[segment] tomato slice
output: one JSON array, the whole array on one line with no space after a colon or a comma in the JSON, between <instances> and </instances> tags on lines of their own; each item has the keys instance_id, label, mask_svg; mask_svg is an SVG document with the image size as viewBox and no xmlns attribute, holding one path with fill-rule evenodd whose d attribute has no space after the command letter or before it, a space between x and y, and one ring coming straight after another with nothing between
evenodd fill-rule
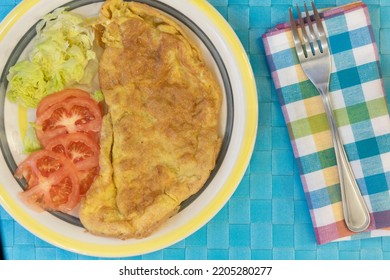
<instances>
[{"instance_id":1,"label":"tomato slice","mask_svg":"<svg viewBox=\"0 0 390 280\"><path fill-rule=\"evenodd\" d=\"M84 196L87 192L98 174L99 174L99 165L88 170L84 170L78 171L77 176L78 174L79 182L80 196Z\"/></svg>"},{"instance_id":2,"label":"tomato slice","mask_svg":"<svg viewBox=\"0 0 390 280\"><path fill-rule=\"evenodd\" d=\"M87 170L97 166L99 163L99 147L97 143L90 138L87 134L81 132L72 133L58 136L50 140L47 145L46 149L57 153L61 153L71 160L78 170Z\"/></svg>"},{"instance_id":3,"label":"tomato slice","mask_svg":"<svg viewBox=\"0 0 390 280\"><path fill-rule=\"evenodd\" d=\"M80 97L85 98L90 98L90 94L87 92L83 90L75 88L71 88L73 89L65 89L61 91L54 93L51 94L42 99L38 105L36 113L38 115L40 115L53 105L63 101L70 98Z\"/></svg>"},{"instance_id":4,"label":"tomato slice","mask_svg":"<svg viewBox=\"0 0 390 280\"><path fill-rule=\"evenodd\" d=\"M72 161L77 170L77 175L79 179L80 189L80 196L85 195L98 173L99 171L99 147L97 143L90 138L87 134L80 132L76 132L58 136L49 141L46 147L47 150L62 154Z\"/></svg>"},{"instance_id":5,"label":"tomato slice","mask_svg":"<svg viewBox=\"0 0 390 280\"><path fill-rule=\"evenodd\" d=\"M97 102L90 98L78 97L69 98L58 103L54 104L36 116L36 135L41 144L45 147L51 139L59 135L63 135L68 133L81 132L89 133L92 136L98 139L100 131L102 119L102 114Z\"/></svg>"},{"instance_id":6,"label":"tomato slice","mask_svg":"<svg viewBox=\"0 0 390 280\"><path fill-rule=\"evenodd\" d=\"M31 154L18 166L15 176L19 178L24 178L27 183L25 191L21 194L21 198L29 205L37 210L47 210L69 212L80 202L81 197L86 193L99 171L99 141L102 118L102 111L98 103L90 97L89 93L78 89L67 89L48 96L42 100L38 106L36 114L36 134L44 149Z\"/></svg>"},{"instance_id":7,"label":"tomato slice","mask_svg":"<svg viewBox=\"0 0 390 280\"><path fill-rule=\"evenodd\" d=\"M28 205L37 210L51 210L55 211L68 212L74 208L80 201L79 188L79 181L76 173L77 171L69 159L63 155L46 150L39 150L29 155L18 167L15 175L19 178L25 178L27 183L25 191L21 193L21 197Z\"/></svg>"}]
</instances>

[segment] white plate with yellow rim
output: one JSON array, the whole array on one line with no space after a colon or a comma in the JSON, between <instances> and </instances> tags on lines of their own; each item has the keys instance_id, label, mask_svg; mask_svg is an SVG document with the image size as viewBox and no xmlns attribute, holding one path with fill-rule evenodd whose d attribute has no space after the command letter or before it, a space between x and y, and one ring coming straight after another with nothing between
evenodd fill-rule
<instances>
[{"instance_id":1,"label":"white plate with yellow rim","mask_svg":"<svg viewBox=\"0 0 390 280\"><path fill-rule=\"evenodd\" d=\"M95 236L86 232L77 217L58 213L36 213L19 200L18 194L23 190L21 183L13 177L18 163L27 156L23 153L22 141L31 113L13 103L9 102L5 96L8 83L6 77L11 66L25 57L35 35L35 26L43 16L61 6L66 6L68 10L88 16L97 16L103 0L31 0L20 3L0 24L0 68L1 72L0 87L0 203L12 217L28 230L40 238L58 247L81 254L104 257L119 257L139 255L155 251L171 245L187 237L208 222L227 202L239 184L247 168L253 149L257 130L258 108L256 87L251 66L240 42L233 30L223 18L207 1L147 0L137 0L163 12L176 19L200 47L209 65L215 72L224 91L221 119L221 134L224 140L216 166L209 179L200 192L183 203L180 212L171 218L157 231L147 238L123 240Z\"/></svg>"}]
</instances>

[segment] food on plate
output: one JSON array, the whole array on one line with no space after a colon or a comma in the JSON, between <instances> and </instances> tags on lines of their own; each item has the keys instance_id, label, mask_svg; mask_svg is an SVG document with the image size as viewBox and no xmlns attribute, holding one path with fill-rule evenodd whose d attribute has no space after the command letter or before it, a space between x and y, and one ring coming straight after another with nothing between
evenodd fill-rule
<instances>
[{"instance_id":1,"label":"food on plate","mask_svg":"<svg viewBox=\"0 0 390 280\"><path fill-rule=\"evenodd\" d=\"M56 103L57 103L73 98L77 97L90 98L91 96L89 93L83 90L75 88L69 88L48 96L41 100L37 107L36 111L36 115L40 115L45 112L45 111Z\"/></svg>"},{"instance_id":2,"label":"food on plate","mask_svg":"<svg viewBox=\"0 0 390 280\"><path fill-rule=\"evenodd\" d=\"M29 154L42 148L40 143L36 136L34 125L36 125L32 122L31 121L28 125L25 135L23 138L23 151L25 154Z\"/></svg>"},{"instance_id":3,"label":"food on plate","mask_svg":"<svg viewBox=\"0 0 390 280\"><path fill-rule=\"evenodd\" d=\"M63 135L68 133L83 132L90 134L94 138L98 140L101 126L102 111L98 103L85 92L89 96L84 96L79 89L66 89L66 90L55 93L48 96L41 101L37 109L36 114L35 130L38 139L44 148L50 140L59 135Z\"/></svg>"},{"instance_id":4,"label":"food on plate","mask_svg":"<svg viewBox=\"0 0 390 280\"><path fill-rule=\"evenodd\" d=\"M30 206L37 211L48 210L66 212L70 211L78 204L80 199L79 192L79 184L75 168L71 161L61 154L45 150L40 150L33 153L18 166L16 176L20 178L25 177L27 184L25 191L21 193L20 197Z\"/></svg>"},{"instance_id":5,"label":"food on plate","mask_svg":"<svg viewBox=\"0 0 390 280\"><path fill-rule=\"evenodd\" d=\"M73 210L78 204L89 188L99 171L99 142L102 114L98 104L87 92L77 89L67 89L44 97L39 104L36 112L37 116L35 127L40 145L43 149L33 152L17 167L16 177L26 179L26 189L21 195L22 199L35 209L66 212Z\"/></svg>"},{"instance_id":6,"label":"food on plate","mask_svg":"<svg viewBox=\"0 0 390 280\"><path fill-rule=\"evenodd\" d=\"M11 67L7 78L9 82L9 87L7 92L7 96L10 101L17 102L25 107L35 108L44 97L51 93L56 92L73 85L77 83L82 84L86 84L90 83L97 69L96 55L93 49L94 33L91 27L85 25L85 18L78 14L66 11L65 8L60 8L51 13L46 15L36 28L37 35L33 42L33 47L26 60L22 60Z\"/></svg>"},{"instance_id":7,"label":"food on plate","mask_svg":"<svg viewBox=\"0 0 390 280\"><path fill-rule=\"evenodd\" d=\"M57 136L50 140L45 148L47 150L62 154L68 158L72 162L76 169L79 182L80 195L84 195L89 188L98 172L99 168L99 146L97 142L85 133L81 132L75 132Z\"/></svg>"},{"instance_id":8,"label":"food on plate","mask_svg":"<svg viewBox=\"0 0 390 280\"><path fill-rule=\"evenodd\" d=\"M187 36L180 26L168 16L147 5L135 2L124 2L120 0L108 0L103 4L96 28L104 50L99 63L99 81L107 106L107 113L103 118L100 143L100 173L81 202L79 214L81 222L87 230L93 234L124 239L129 238L142 238L147 236L178 211L181 203L202 188L214 167L222 143L218 131L222 95L218 83L210 69L206 65L198 48Z\"/></svg>"}]
</instances>

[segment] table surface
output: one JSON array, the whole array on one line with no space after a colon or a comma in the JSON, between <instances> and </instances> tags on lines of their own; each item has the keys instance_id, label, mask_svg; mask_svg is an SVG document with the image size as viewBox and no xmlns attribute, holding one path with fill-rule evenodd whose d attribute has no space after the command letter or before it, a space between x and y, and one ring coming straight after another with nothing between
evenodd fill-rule
<instances>
[{"instance_id":1,"label":"table surface","mask_svg":"<svg viewBox=\"0 0 390 280\"><path fill-rule=\"evenodd\" d=\"M237 34L245 49L252 65L258 89L259 111L258 134L250 164L237 190L223 209L208 223L189 237L167 248L148 254L125 259L241 259L308 259L390 259L390 237L375 238L342 242L335 242L320 246L316 244L311 221L288 136L287 130L266 63L261 35L276 24L286 21L288 8L296 3L300 4L304 1L290 0L211 0L209 1L231 25ZM96 259L55 247L36 237L21 226L0 206L0 231L4 259ZM370 13L380 55L385 87L390 94L390 6L390 0L366 0ZM0 0L0 20L4 18L21 0ZM319 8L345 4L351 2L347 0L317 0L315 5Z\"/></svg>"}]
</instances>

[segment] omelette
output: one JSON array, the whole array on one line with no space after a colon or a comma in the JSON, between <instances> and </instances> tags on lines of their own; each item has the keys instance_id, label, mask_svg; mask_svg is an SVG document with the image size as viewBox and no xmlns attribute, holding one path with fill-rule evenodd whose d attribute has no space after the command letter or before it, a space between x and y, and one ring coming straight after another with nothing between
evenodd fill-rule
<instances>
[{"instance_id":1,"label":"omelette","mask_svg":"<svg viewBox=\"0 0 390 280\"><path fill-rule=\"evenodd\" d=\"M206 64L199 49L189 38L178 24L168 16L147 5L136 2L124 2L120 0L107 0L102 6L96 26L97 37L103 49L99 64L99 82L107 107L102 126L100 148L100 172L81 204L79 212L80 220L87 231L93 234L123 239L147 237L178 211L182 202L200 190L211 174L221 147L221 138L218 131L222 98L221 90L215 76Z\"/></svg>"}]
</instances>

